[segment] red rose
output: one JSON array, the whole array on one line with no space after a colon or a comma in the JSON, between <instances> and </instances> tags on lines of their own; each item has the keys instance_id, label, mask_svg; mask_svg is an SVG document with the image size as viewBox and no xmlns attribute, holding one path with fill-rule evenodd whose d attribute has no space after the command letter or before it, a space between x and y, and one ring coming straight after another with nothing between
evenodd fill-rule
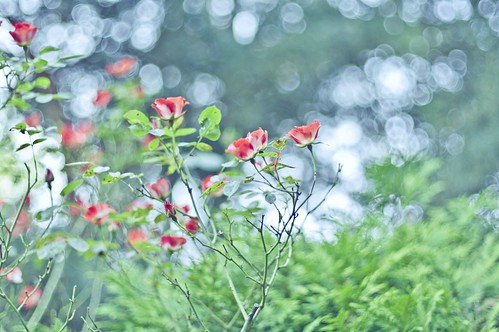
<instances>
[{"instance_id":1,"label":"red rose","mask_svg":"<svg viewBox=\"0 0 499 332\"><path fill-rule=\"evenodd\" d=\"M188 220L184 222L184 225L186 229L189 233L193 234L199 231L199 220L194 218L189 218Z\"/></svg>"},{"instance_id":2,"label":"red rose","mask_svg":"<svg viewBox=\"0 0 499 332\"><path fill-rule=\"evenodd\" d=\"M31 44L36 32L38 28L29 23L21 22L17 23L13 23L12 25L14 26L15 30L9 32L15 41L19 46L27 46Z\"/></svg>"},{"instance_id":3,"label":"red rose","mask_svg":"<svg viewBox=\"0 0 499 332\"><path fill-rule=\"evenodd\" d=\"M163 235L165 236L161 236L160 240L160 244L162 248L167 249L173 251L180 249L186 242L186 238L179 236Z\"/></svg>"},{"instance_id":4,"label":"red rose","mask_svg":"<svg viewBox=\"0 0 499 332\"><path fill-rule=\"evenodd\" d=\"M174 217L175 215L175 209L173 205L168 201L166 201L164 202L165 212L167 217Z\"/></svg>"},{"instance_id":5,"label":"red rose","mask_svg":"<svg viewBox=\"0 0 499 332\"><path fill-rule=\"evenodd\" d=\"M160 98L155 100L151 107L156 110L160 118L167 120L171 120L179 118L183 115L183 107L189 104L184 97L178 97Z\"/></svg>"},{"instance_id":6,"label":"red rose","mask_svg":"<svg viewBox=\"0 0 499 332\"><path fill-rule=\"evenodd\" d=\"M311 144L316 140L320 126L320 123L315 119L314 122L308 125L299 127L295 126L293 129L288 132L287 136L291 137L296 143L298 147L303 147L307 146Z\"/></svg>"}]
</instances>

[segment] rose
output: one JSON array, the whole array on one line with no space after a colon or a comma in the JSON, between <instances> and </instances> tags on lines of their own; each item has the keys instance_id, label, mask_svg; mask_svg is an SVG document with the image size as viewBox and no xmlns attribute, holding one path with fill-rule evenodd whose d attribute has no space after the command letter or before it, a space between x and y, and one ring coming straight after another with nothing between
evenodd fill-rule
<instances>
[{"instance_id":1,"label":"rose","mask_svg":"<svg viewBox=\"0 0 499 332\"><path fill-rule=\"evenodd\" d=\"M161 98L155 99L155 100L151 107L156 110L160 118L167 120L173 120L178 118L183 115L183 107L189 104L184 97L178 96L180 97L175 97Z\"/></svg>"},{"instance_id":2,"label":"rose","mask_svg":"<svg viewBox=\"0 0 499 332\"><path fill-rule=\"evenodd\" d=\"M249 132L245 138L241 138L233 142L226 150L226 152L232 153L236 158L244 161L249 160L254 158L258 152L264 150L267 146L267 131L265 131L261 128L260 128L252 132Z\"/></svg>"},{"instance_id":3,"label":"rose","mask_svg":"<svg viewBox=\"0 0 499 332\"><path fill-rule=\"evenodd\" d=\"M184 222L184 226L189 233L193 234L199 231L199 220L194 218L189 218L188 220Z\"/></svg>"},{"instance_id":4,"label":"rose","mask_svg":"<svg viewBox=\"0 0 499 332\"><path fill-rule=\"evenodd\" d=\"M104 89L100 89L99 91L98 89L96 96L92 102L97 107L105 107L108 105L112 98L112 96L109 90Z\"/></svg>"},{"instance_id":5,"label":"rose","mask_svg":"<svg viewBox=\"0 0 499 332\"><path fill-rule=\"evenodd\" d=\"M150 184L146 184L146 187L152 197L163 200L169 195L170 189L170 185L167 179L165 178L160 178L157 182Z\"/></svg>"},{"instance_id":6,"label":"rose","mask_svg":"<svg viewBox=\"0 0 499 332\"><path fill-rule=\"evenodd\" d=\"M316 140L320 126L320 123L316 120L310 124L300 127L296 126L286 134L295 141L298 147L303 147L307 146L311 144Z\"/></svg>"},{"instance_id":7,"label":"rose","mask_svg":"<svg viewBox=\"0 0 499 332\"><path fill-rule=\"evenodd\" d=\"M130 230L128 237L128 242L129 242L131 246L133 246L140 242L144 242L148 240L148 235L142 230L138 228L133 228L135 229Z\"/></svg>"},{"instance_id":8,"label":"rose","mask_svg":"<svg viewBox=\"0 0 499 332\"><path fill-rule=\"evenodd\" d=\"M24 47L29 45L31 44L36 32L38 28L29 23L23 22L20 22L11 24L14 26L15 30L9 32L13 38L16 43L20 46Z\"/></svg>"},{"instance_id":9,"label":"rose","mask_svg":"<svg viewBox=\"0 0 499 332\"><path fill-rule=\"evenodd\" d=\"M21 304L25 303L24 304L23 308L28 309L30 309L35 308L42 296L42 292L40 288L35 288L35 286L31 285L27 285L22 288L18 298L18 303Z\"/></svg>"},{"instance_id":10,"label":"rose","mask_svg":"<svg viewBox=\"0 0 499 332\"><path fill-rule=\"evenodd\" d=\"M160 240L160 244L162 248L167 249L173 251L175 251L181 248L186 242L186 238L179 236L163 235L165 236L161 236Z\"/></svg>"},{"instance_id":11,"label":"rose","mask_svg":"<svg viewBox=\"0 0 499 332\"><path fill-rule=\"evenodd\" d=\"M91 205L87 208L87 210L85 214L84 213L83 219L85 220L93 223L99 225L105 222L108 218L110 213L115 211L115 209L108 205L104 203L99 203Z\"/></svg>"},{"instance_id":12,"label":"rose","mask_svg":"<svg viewBox=\"0 0 499 332\"><path fill-rule=\"evenodd\" d=\"M21 283L23 280L22 276L22 272L20 268L19 267L15 267L12 269L0 269L0 274L6 273L5 276L6 281L13 283Z\"/></svg>"},{"instance_id":13,"label":"rose","mask_svg":"<svg viewBox=\"0 0 499 332\"><path fill-rule=\"evenodd\" d=\"M62 145L69 147L77 147L83 145L86 141L90 133L93 131L94 127L92 123L88 122L83 122L73 127L71 123L65 123L61 130L62 141Z\"/></svg>"},{"instance_id":14,"label":"rose","mask_svg":"<svg viewBox=\"0 0 499 332\"><path fill-rule=\"evenodd\" d=\"M109 74L117 77L121 77L125 76L131 72L134 68L135 67L137 62L136 58L132 57L125 57L112 64L107 64L105 67L105 71Z\"/></svg>"}]
</instances>

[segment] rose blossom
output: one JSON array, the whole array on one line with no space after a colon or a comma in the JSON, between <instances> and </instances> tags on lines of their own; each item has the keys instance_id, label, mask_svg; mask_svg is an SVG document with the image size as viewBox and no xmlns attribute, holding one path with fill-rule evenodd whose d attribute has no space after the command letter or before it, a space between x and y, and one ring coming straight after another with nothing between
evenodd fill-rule
<instances>
[{"instance_id":1,"label":"rose blossom","mask_svg":"<svg viewBox=\"0 0 499 332\"><path fill-rule=\"evenodd\" d=\"M32 127L36 127L40 125L42 120L42 114L39 112L33 112L32 114L28 115L24 118L24 122L29 126Z\"/></svg>"},{"instance_id":2,"label":"rose blossom","mask_svg":"<svg viewBox=\"0 0 499 332\"><path fill-rule=\"evenodd\" d=\"M188 220L184 222L184 226L189 233L193 234L199 231L199 220L194 218L189 218Z\"/></svg>"},{"instance_id":3,"label":"rose blossom","mask_svg":"<svg viewBox=\"0 0 499 332\"><path fill-rule=\"evenodd\" d=\"M62 140L61 144L67 147L77 147L83 145L86 141L89 135L94 129L92 123L87 122L83 122L73 127L72 123L65 123L62 128L61 131Z\"/></svg>"},{"instance_id":4,"label":"rose blossom","mask_svg":"<svg viewBox=\"0 0 499 332\"><path fill-rule=\"evenodd\" d=\"M163 200L169 195L170 189L170 185L167 179L165 178L160 178L158 181L152 184L146 184L146 187L152 197Z\"/></svg>"},{"instance_id":5,"label":"rose blossom","mask_svg":"<svg viewBox=\"0 0 499 332\"><path fill-rule=\"evenodd\" d=\"M320 126L320 123L316 120L314 120L313 123L300 127L296 126L288 132L287 136L291 137L296 143L298 147L303 147L307 146L311 144L316 140Z\"/></svg>"},{"instance_id":6,"label":"rose blossom","mask_svg":"<svg viewBox=\"0 0 499 332\"><path fill-rule=\"evenodd\" d=\"M13 283L21 283L23 280L22 276L22 272L20 268L16 266L12 269L6 268L8 269L0 269L0 274L6 273L5 276L6 281Z\"/></svg>"},{"instance_id":7,"label":"rose blossom","mask_svg":"<svg viewBox=\"0 0 499 332\"><path fill-rule=\"evenodd\" d=\"M252 159L256 156L258 152L264 150L267 146L267 131L265 131L261 128L252 132L249 132L245 138L241 138L233 142L226 150L226 152L232 153L236 158L245 161Z\"/></svg>"},{"instance_id":8,"label":"rose blossom","mask_svg":"<svg viewBox=\"0 0 499 332\"><path fill-rule=\"evenodd\" d=\"M183 115L183 107L189 104L184 97L180 97L159 98L155 100L151 107L156 110L160 118L167 120L173 120L178 118Z\"/></svg>"},{"instance_id":9,"label":"rose blossom","mask_svg":"<svg viewBox=\"0 0 499 332\"><path fill-rule=\"evenodd\" d=\"M175 208L169 201L165 201L164 204L165 212L167 217L174 217L175 215Z\"/></svg>"},{"instance_id":10,"label":"rose blossom","mask_svg":"<svg viewBox=\"0 0 499 332\"><path fill-rule=\"evenodd\" d=\"M92 102L96 107L100 107L102 108L107 106L110 102L112 98L111 92L109 90L103 89L99 89L96 94L96 96Z\"/></svg>"},{"instance_id":11,"label":"rose blossom","mask_svg":"<svg viewBox=\"0 0 499 332\"><path fill-rule=\"evenodd\" d=\"M108 205L104 203L99 203L91 205L87 208L87 212L83 215L83 219L85 220L93 223L99 225L106 221L108 218L110 213L115 211L115 209Z\"/></svg>"},{"instance_id":12,"label":"rose blossom","mask_svg":"<svg viewBox=\"0 0 499 332\"><path fill-rule=\"evenodd\" d=\"M16 23L12 23L15 30L9 32L13 38L16 43L20 46L24 47L30 45L35 36L35 34L38 28L29 23L23 22Z\"/></svg>"},{"instance_id":13,"label":"rose blossom","mask_svg":"<svg viewBox=\"0 0 499 332\"><path fill-rule=\"evenodd\" d=\"M125 76L131 72L134 68L135 67L137 62L136 58L132 57L125 57L112 64L107 64L105 67L105 71L109 74L117 77L121 77Z\"/></svg>"},{"instance_id":14,"label":"rose blossom","mask_svg":"<svg viewBox=\"0 0 499 332\"><path fill-rule=\"evenodd\" d=\"M173 251L180 249L186 242L186 238L179 236L163 235L165 236L161 236L160 240L160 244L162 248L167 249Z\"/></svg>"},{"instance_id":15,"label":"rose blossom","mask_svg":"<svg viewBox=\"0 0 499 332\"><path fill-rule=\"evenodd\" d=\"M148 240L148 237L146 233L142 230L138 228L136 228L131 230L130 231L128 237L128 242L133 246L138 243L140 242L144 242Z\"/></svg>"},{"instance_id":16,"label":"rose blossom","mask_svg":"<svg viewBox=\"0 0 499 332\"><path fill-rule=\"evenodd\" d=\"M31 285L27 285L22 288L18 298L18 303L20 304L24 303L24 304L23 308L28 309L30 309L35 308L42 296L42 292L40 288L37 288L35 291L35 286Z\"/></svg>"}]
</instances>

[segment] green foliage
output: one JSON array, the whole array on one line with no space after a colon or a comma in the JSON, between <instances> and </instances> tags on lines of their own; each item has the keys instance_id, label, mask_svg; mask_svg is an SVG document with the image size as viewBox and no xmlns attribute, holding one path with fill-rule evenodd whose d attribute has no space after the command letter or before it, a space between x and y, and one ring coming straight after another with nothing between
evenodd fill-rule
<instances>
[{"instance_id":1,"label":"green foliage","mask_svg":"<svg viewBox=\"0 0 499 332\"><path fill-rule=\"evenodd\" d=\"M395 227L386 221L381 203L372 208L358 227L352 225L338 232L334 241L328 242L309 241L301 236L293 246L293 260L277 279L269 295L269 301L252 331L493 331L499 324L499 283L499 265L499 239L496 230L498 221L494 213L499 207L497 192L487 190L471 198L457 198L442 207L428 205L424 219L417 223L404 223ZM126 272L127 278L118 273L109 275L106 281L113 299L101 308L98 323L113 330L138 331L165 326L182 330L202 330L179 291L157 275L141 275L135 268ZM187 285L193 301L198 307L198 313L208 328L213 331L238 331L241 327L238 323L230 325L225 323L237 314L235 301L225 280L224 263L211 254L200 262L193 265L186 274L177 276L180 285ZM436 163L419 161L417 165L405 165L409 179L420 175L419 181L404 181L398 192L401 197L410 197L410 202L419 197L427 198L421 186L428 183ZM245 244L238 248L247 258L259 252L257 232L240 230ZM251 287L244 275L232 266L229 271L242 294L251 294ZM377 185L382 185L392 172L383 173L377 165ZM171 299L163 306L158 299Z\"/></svg>"}]
</instances>

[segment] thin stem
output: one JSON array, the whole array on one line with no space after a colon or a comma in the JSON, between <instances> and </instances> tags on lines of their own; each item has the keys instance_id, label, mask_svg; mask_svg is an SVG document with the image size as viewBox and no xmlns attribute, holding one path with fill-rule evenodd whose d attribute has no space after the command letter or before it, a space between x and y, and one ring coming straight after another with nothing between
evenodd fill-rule
<instances>
[{"instance_id":1,"label":"thin stem","mask_svg":"<svg viewBox=\"0 0 499 332\"><path fill-rule=\"evenodd\" d=\"M227 261L224 265L224 269L225 275L234 298L238 306L239 310L243 316L245 320L248 319L248 315L239 297L239 295L234 284L232 279L226 266Z\"/></svg>"}]
</instances>

